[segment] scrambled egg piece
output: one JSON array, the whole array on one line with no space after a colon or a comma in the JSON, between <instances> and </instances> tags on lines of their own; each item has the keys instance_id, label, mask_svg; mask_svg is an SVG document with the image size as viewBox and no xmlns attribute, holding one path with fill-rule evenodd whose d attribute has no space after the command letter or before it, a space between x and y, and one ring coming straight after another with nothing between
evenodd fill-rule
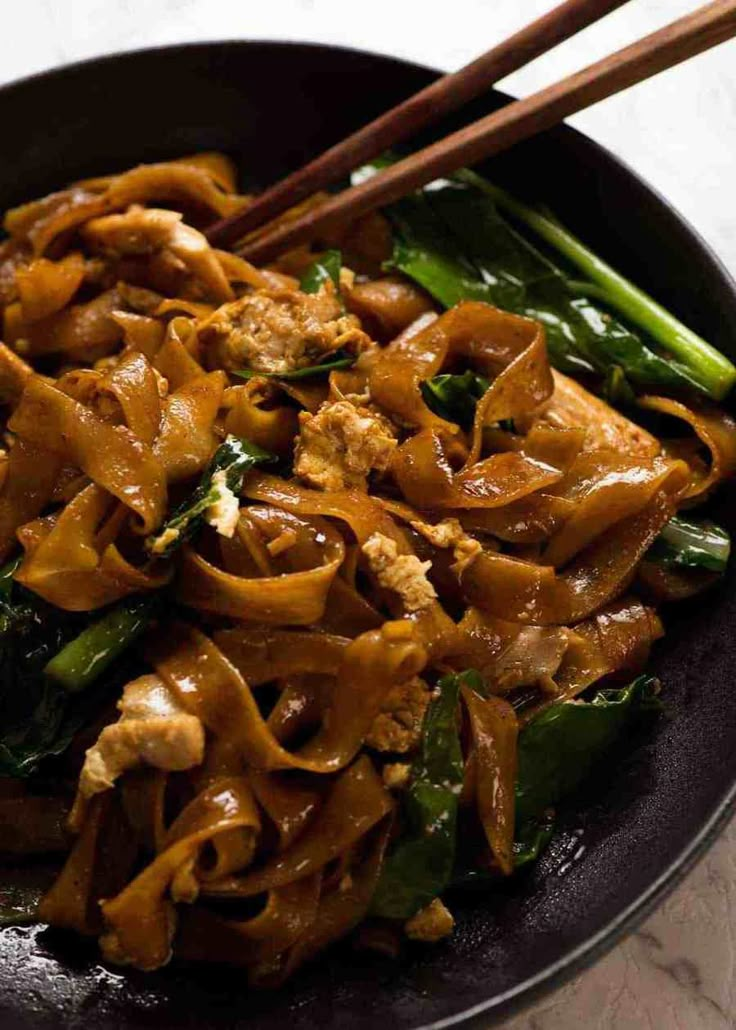
<instances>
[{"instance_id":1,"label":"scrambled egg piece","mask_svg":"<svg viewBox=\"0 0 736 1030\"><path fill-rule=\"evenodd\" d=\"M404 931L409 939L425 942L433 943L451 934L454 927L454 920L452 915L440 899L436 898L427 906L419 911L404 924Z\"/></svg>"},{"instance_id":2,"label":"scrambled egg piece","mask_svg":"<svg viewBox=\"0 0 736 1030\"><path fill-rule=\"evenodd\" d=\"M205 520L221 535L230 538L234 535L239 516L239 500L235 493L230 489L227 483L227 472L223 468L212 475L212 488L217 491L217 500L206 509Z\"/></svg>"},{"instance_id":3,"label":"scrambled egg piece","mask_svg":"<svg viewBox=\"0 0 736 1030\"><path fill-rule=\"evenodd\" d=\"M380 713L374 720L365 739L366 744L379 750L403 753L412 752L419 744L424 716L431 697L431 690L425 681L417 676L393 687L386 697Z\"/></svg>"},{"instance_id":4,"label":"scrambled egg piece","mask_svg":"<svg viewBox=\"0 0 736 1030\"><path fill-rule=\"evenodd\" d=\"M219 307L201 327L199 337L205 346L212 349L211 367L223 367L229 370L248 368L259 372L282 373L315 364L331 352L349 344L359 349L369 342L356 316L343 314L333 286L325 286L315 295L285 288L261 289Z\"/></svg>"},{"instance_id":5,"label":"scrambled egg piece","mask_svg":"<svg viewBox=\"0 0 736 1030\"><path fill-rule=\"evenodd\" d=\"M300 413L300 431L296 446L294 465L295 474L312 486L330 491L354 487L366 489L366 476L372 470L385 471L397 444L396 434L390 422L383 416L367 408L357 407L347 400L324 403L316 414Z\"/></svg>"},{"instance_id":6,"label":"scrambled egg piece","mask_svg":"<svg viewBox=\"0 0 736 1030\"><path fill-rule=\"evenodd\" d=\"M436 591L425 575L431 566L431 561L421 562L416 555L398 555L398 549L395 541L380 533L374 533L362 546L362 551L368 558L371 570L382 587L393 591L399 595L407 612L418 611L429 606L437 597Z\"/></svg>"},{"instance_id":7,"label":"scrambled egg piece","mask_svg":"<svg viewBox=\"0 0 736 1030\"><path fill-rule=\"evenodd\" d=\"M455 562L455 569L458 573L475 559L482 550L481 543L466 533L457 518L447 518L434 525L420 521L412 521L411 526L437 548L446 549L452 548Z\"/></svg>"},{"instance_id":8,"label":"scrambled egg piece","mask_svg":"<svg viewBox=\"0 0 736 1030\"><path fill-rule=\"evenodd\" d=\"M95 744L87 751L79 782L79 794L81 798L87 798L111 788L115 782L125 771L143 764L170 771L185 770L202 762L204 753L204 731L201 721L196 716L186 713L168 687L156 675L145 675L127 684L118 706L122 714L118 722L104 728Z\"/></svg>"}]
</instances>

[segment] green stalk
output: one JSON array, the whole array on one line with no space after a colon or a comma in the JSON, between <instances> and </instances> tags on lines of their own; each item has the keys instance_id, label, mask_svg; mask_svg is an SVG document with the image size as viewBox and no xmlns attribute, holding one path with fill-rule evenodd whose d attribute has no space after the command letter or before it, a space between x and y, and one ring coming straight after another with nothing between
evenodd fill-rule
<instances>
[{"instance_id":1,"label":"green stalk","mask_svg":"<svg viewBox=\"0 0 736 1030\"><path fill-rule=\"evenodd\" d=\"M501 208L529 227L551 246L561 253L589 279L603 289L608 303L646 332L669 352L683 362L712 397L720 401L736 383L736 368L731 361L680 321L652 298L603 261L563 226L516 199L507 192L470 170L462 170L457 177L484 191Z\"/></svg>"},{"instance_id":2,"label":"green stalk","mask_svg":"<svg viewBox=\"0 0 736 1030\"><path fill-rule=\"evenodd\" d=\"M722 573L726 570L731 550L731 540L726 530L710 521L694 522L675 516L663 529L646 554L646 560L662 565L682 569L691 569Z\"/></svg>"},{"instance_id":3,"label":"green stalk","mask_svg":"<svg viewBox=\"0 0 736 1030\"><path fill-rule=\"evenodd\" d=\"M567 287L574 293L585 298L598 300L604 302L608 300L608 295L606 290L598 284L582 280L566 279Z\"/></svg>"},{"instance_id":4,"label":"green stalk","mask_svg":"<svg viewBox=\"0 0 736 1030\"><path fill-rule=\"evenodd\" d=\"M128 599L110 610L101 618L87 627L48 662L44 670L44 674L71 693L81 692L92 684L129 646L149 624L157 598L147 596Z\"/></svg>"}]
</instances>

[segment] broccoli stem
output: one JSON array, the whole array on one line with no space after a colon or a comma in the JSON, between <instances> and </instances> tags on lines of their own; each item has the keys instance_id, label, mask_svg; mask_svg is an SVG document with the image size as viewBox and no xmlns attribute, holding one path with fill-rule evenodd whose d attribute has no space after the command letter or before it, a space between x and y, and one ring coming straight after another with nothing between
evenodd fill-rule
<instances>
[{"instance_id":1,"label":"broccoli stem","mask_svg":"<svg viewBox=\"0 0 736 1030\"><path fill-rule=\"evenodd\" d=\"M148 625L157 599L149 596L128 599L115 606L97 621L87 627L48 662L44 670L46 675L71 693L83 691L93 683L128 647Z\"/></svg>"},{"instance_id":2,"label":"broccoli stem","mask_svg":"<svg viewBox=\"0 0 736 1030\"><path fill-rule=\"evenodd\" d=\"M526 225L562 254L594 284L602 288L607 302L644 331L687 366L693 376L714 399L721 400L736 383L736 368L732 362L653 299L602 260L559 223L519 201L507 192L470 170L463 170L458 177L482 190L492 198L498 206Z\"/></svg>"},{"instance_id":3,"label":"broccoli stem","mask_svg":"<svg viewBox=\"0 0 736 1030\"><path fill-rule=\"evenodd\" d=\"M699 569L722 574L726 569L730 555L731 545L730 536L726 530L710 521L694 522L675 516L663 529L646 555L646 559L662 565L685 569Z\"/></svg>"}]
</instances>

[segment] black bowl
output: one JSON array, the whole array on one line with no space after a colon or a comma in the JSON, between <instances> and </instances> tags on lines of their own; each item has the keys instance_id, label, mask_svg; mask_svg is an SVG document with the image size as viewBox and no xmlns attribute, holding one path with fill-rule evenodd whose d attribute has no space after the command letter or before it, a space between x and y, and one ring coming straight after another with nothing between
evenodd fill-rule
<instances>
[{"instance_id":1,"label":"black bowl","mask_svg":"<svg viewBox=\"0 0 736 1030\"><path fill-rule=\"evenodd\" d=\"M236 970L174 967L149 976L102 969L93 948L40 928L9 929L0 934L0 1015L3 1027L178 1027L343 1028L415 1028L473 1021L486 1026L591 963L637 923L674 886L713 839L731 811L736 793L736 642L731 632L736 616L733 570L719 589L668 616L669 633L653 662L666 687L667 714L650 731L631 738L576 804L567 810L560 832L539 865L504 889L453 898L458 929L449 944L413 951L396 963L356 954L348 943L338 946L277 993L250 993ZM5 128L5 160L0 171L0 208L85 176L202 149L223 149L234 156L250 182L266 184L435 77L432 71L390 58L319 46L232 42L165 48L90 61L22 81L0 90L0 122ZM656 194L608 152L565 127L519 147L493 163L493 177L547 200L586 240L720 348L736 355L736 288L702 240ZM736 504L726 496L716 506L719 518L736 528ZM475 105L475 114L504 102L496 93Z\"/></svg>"}]
</instances>

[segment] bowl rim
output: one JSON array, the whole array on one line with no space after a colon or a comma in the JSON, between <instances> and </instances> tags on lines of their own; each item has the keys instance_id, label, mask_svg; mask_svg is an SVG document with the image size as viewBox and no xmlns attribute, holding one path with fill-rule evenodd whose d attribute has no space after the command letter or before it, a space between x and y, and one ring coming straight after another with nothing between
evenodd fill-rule
<instances>
[{"instance_id":1,"label":"bowl rim","mask_svg":"<svg viewBox=\"0 0 736 1030\"><path fill-rule=\"evenodd\" d=\"M649 915L683 880L719 837L736 809L736 783L736 778L725 788L717 805L689 842L639 896L598 931L559 959L495 997L436 1021L417 1026L415 1030L441 1030L462 1025L487 1028L492 1024L527 1007L598 961ZM435 77L445 74L445 70L387 52L372 50L341 43L331 43L293 38L285 39L251 38L232 37L182 41L121 49L65 62L0 83L0 96L66 73L131 60L143 55L226 48L269 47L282 50L336 51L404 66ZM564 121L551 129L581 139L611 165L633 180L654 198L675 224L698 245L702 257L708 261L712 274L719 276L736 303L736 268L733 273L706 239L657 188L605 145ZM511 101L517 97L493 87L496 93Z\"/></svg>"}]
</instances>

